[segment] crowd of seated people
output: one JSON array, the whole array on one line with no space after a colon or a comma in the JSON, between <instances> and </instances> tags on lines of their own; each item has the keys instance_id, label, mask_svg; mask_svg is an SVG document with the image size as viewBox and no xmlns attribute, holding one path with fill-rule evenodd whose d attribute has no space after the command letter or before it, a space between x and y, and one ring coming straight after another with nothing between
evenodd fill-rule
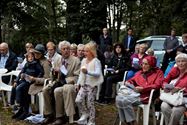
<instances>
[{"instance_id":1,"label":"crowd of seated people","mask_svg":"<svg viewBox=\"0 0 187 125\"><path fill-rule=\"evenodd\" d=\"M68 123L73 124L75 119L74 118L76 111L75 107L77 105L81 116L77 123L87 123L87 119L89 125L95 125L95 107L94 102L99 83L95 83L90 79L96 79L102 81L100 96L99 101L106 104L112 103L112 95L113 91L112 86L118 82L123 80L124 72L128 71L127 77L124 84L126 85L133 84L136 92L140 93L140 97L131 99L117 95L116 102L119 112L120 120L128 123L129 124L136 124L132 106L147 102L147 97L152 89L160 90L164 84L169 84L174 78L181 82L176 82L176 86L175 89L181 89L181 86L185 88L186 80L186 62L187 64L186 54L187 32L182 35L184 44L177 47L178 53L175 59L177 65L171 68L165 79L163 73L159 68L157 64L158 60L154 56L154 51L150 48L145 43L133 45L134 47L131 52L126 51L123 44L119 43L115 43L112 47L110 42L109 44L110 48L108 52L103 52L104 49L91 40L88 44L82 44L76 45L64 40L58 43L58 45L51 41L47 42L46 47L42 44L37 44L34 48L31 42L25 45L32 49L27 50L21 72L18 78L13 82L16 82L13 87L11 105L19 104L19 109L16 114L14 114L12 118L22 120L26 118L29 114L30 95L35 95L41 91L43 94L44 103L43 110L44 108L43 114L45 119L42 124L52 123L54 125L59 125L67 122L67 116L69 119ZM16 70L18 63L16 55L11 51L10 51L7 43L0 43L0 68L5 68L9 71ZM176 108L172 106L162 103L161 110L165 116L165 125L174 125L176 121L178 123L180 117L186 109L185 105ZM38 65L39 63L40 70L32 68L31 72L29 65L34 63L29 62L30 55ZM180 110L181 114L175 117L176 113L168 115L168 111L172 112ZM107 74L104 76L103 70L107 64ZM43 86L46 79L51 82L45 86ZM105 63L105 58L106 56L107 63ZM5 84L7 78L4 78ZM20 88L23 89L20 93ZM174 122L169 123L171 120ZM82 80L83 76L85 79ZM103 79L99 77L103 77Z\"/></svg>"}]
</instances>

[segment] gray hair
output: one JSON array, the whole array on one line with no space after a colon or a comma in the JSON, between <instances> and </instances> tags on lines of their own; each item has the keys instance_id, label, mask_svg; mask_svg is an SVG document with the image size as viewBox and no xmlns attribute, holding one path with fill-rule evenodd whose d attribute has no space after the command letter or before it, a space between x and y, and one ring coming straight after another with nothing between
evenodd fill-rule
<instances>
[{"instance_id":1,"label":"gray hair","mask_svg":"<svg viewBox=\"0 0 187 125\"><path fill-rule=\"evenodd\" d=\"M64 41L59 42L58 48L59 48L60 51L62 47L63 46L68 46L70 49L71 45L68 41L64 40Z\"/></svg>"},{"instance_id":2,"label":"gray hair","mask_svg":"<svg viewBox=\"0 0 187 125\"><path fill-rule=\"evenodd\" d=\"M78 44L77 48L80 49L80 48L84 48L86 46L83 44Z\"/></svg>"},{"instance_id":3,"label":"gray hair","mask_svg":"<svg viewBox=\"0 0 187 125\"><path fill-rule=\"evenodd\" d=\"M175 57L176 62L178 59L183 59L187 60L187 54L183 53L181 53L179 54Z\"/></svg>"}]
</instances>

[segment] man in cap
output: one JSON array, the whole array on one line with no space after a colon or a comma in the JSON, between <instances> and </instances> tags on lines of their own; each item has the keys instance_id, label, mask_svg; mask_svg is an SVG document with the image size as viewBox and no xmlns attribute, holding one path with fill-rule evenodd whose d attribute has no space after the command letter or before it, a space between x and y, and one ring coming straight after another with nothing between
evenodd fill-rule
<instances>
[{"instance_id":1,"label":"man in cap","mask_svg":"<svg viewBox=\"0 0 187 125\"><path fill-rule=\"evenodd\" d=\"M31 85L29 89L29 93L28 91L29 94L34 95L42 91L42 90L44 83L45 79L49 79L50 77L50 70L51 68L49 63L47 59L44 57L45 53L45 47L41 44L37 44L35 48L32 50L34 53L35 58L38 60L39 60L40 63L44 70L44 76L41 78L36 77L28 76L28 79L30 79L30 81L34 81L34 84Z\"/></svg>"}]
</instances>

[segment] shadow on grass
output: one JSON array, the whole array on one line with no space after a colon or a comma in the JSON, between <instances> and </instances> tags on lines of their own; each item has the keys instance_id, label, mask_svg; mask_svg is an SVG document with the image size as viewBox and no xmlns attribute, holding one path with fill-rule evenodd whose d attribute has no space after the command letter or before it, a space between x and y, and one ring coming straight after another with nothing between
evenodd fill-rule
<instances>
[{"instance_id":1,"label":"shadow on grass","mask_svg":"<svg viewBox=\"0 0 187 125\"><path fill-rule=\"evenodd\" d=\"M114 104L101 106L96 104L96 125L113 125L113 124L115 120L117 111L115 106ZM34 125L32 124L27 122L21 121L12 120L11 117L12 116L11 109L9 108L3 108L1 101L0 104L0 125Z\"/></svg>"}]
</instances>

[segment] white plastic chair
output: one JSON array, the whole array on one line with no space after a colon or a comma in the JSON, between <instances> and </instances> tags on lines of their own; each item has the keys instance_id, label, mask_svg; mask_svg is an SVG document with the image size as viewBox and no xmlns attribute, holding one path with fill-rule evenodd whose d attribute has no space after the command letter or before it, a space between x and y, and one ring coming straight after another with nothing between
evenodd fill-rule
<instances>
[{"instance_id":1,"label":"white plastic chair","mask_svg":"<svg viewBox=\"0 0 187 125\"><path fill-rule=\"evenodd\" d=\"M161 113L160 125L163 125L164 123L164 116L162 112ZM184 115L183 115L180 120L179 125L183 125L184 117Z\"/></svg>"},{"instance_id":2,"label":"white plastic chair","mask_svg":"<svg viewBox=\"0 0 187 125\"><path fill-rule=\"evenodd\" d=\"M119 89L123 84L124 86L124 83L126 79L128 71L125 71L124 74L123 81L117 83L116 87L116 91L117 93Z\"/></svg>"},{"instance_id":3,"label":"white plastic chair","mask_svg":"<svg viewBox=\"0 0 187 125\"><path fill-rule=\"evenodd\" d=\"M100 85L97 85L97 91L96 96L96 100L99 100L100 93L102 86L102 84L98 84ZM107 65L105 65L104 74L105 77L107 73Z\"/></svg>"},{"instance_id":4,"label":"white plastic chair","mask_svg":"<svg viewBox=\"0 0 187 125\"><path fill-rule=\"evenodd\" d=\"M2 91L7 91L8 93L7 92L8 100L10 99L10 93L12 89L12 86L10 85L12 81L12 77L14 76L18 76L20 72L19 70L17 71L13 71L6 73L7 70L5 69L1 69L0 73L1 71L0 76L0 90L2 93L3 105L6 106L7 104L5 98L4 92ZM4 76L10 76L10 79L8 84L3 83L2 78Z\"/></svg>"},{"instance_id":5,"label":"white plastic chair","mask_svg":"<svg viewBox=\"0 0 187 125\"><path fill-rule=\"evenodd\" d=\"M149 114L150 108L152 108L153 120L153 125L156 125L155 110L154 104L153 106L152 103L152 99L154 91L154 89L152 89L150 94L148 104L142 104L138 106L137 112L137 116L136 119L138 123L139 121L140 108L144 109L143 110L143 125L148 125L149 123ZM123 82L118 82L117 87L116 85L116 90L118 93L118 91L121 85L122 86L124 84L128 71L125 71L124 76ZM119 125L121 125L121 121L120 120Z\"/></svg>"},{"instance_id":6,"label":"white plastic chair","mask_svg":"<svg viewBox=\"0 0 187 125\"><path fill-rule=\"evenodd\" d=\"M124 82L125 82L128 71L125 71L124 74L123 81L117 83L116 86L116 93L118 93L119 89L123 84L124 86ZM113 125L115 125L118 118L119 118L119 114L117 112L117 115ZM119 121L119 125L121 125L121 121Z\"/></svg>"},{"instance_id":7,"label":"white plastic chair","mask_svg":"<svg viewBox=\"0 0 187 125\"><path fill-rule=\"evenodd\" d=\"M138 105L137 113L137 117L136 118L137 122L139 122L140 112L140 108L144 109L143 110L143 125L149 125L149 119L150 109L152 108L153 123L153 125L156 125L155 110L154 104L152 103L152 99L154 91L154 89L152 89L150 94L148 104L142 104Z\"/></svg>"},{"instance_id":8,"label":"white plastic chair","mask_svg":"<svg viewBox=\"0 0 187 125\"><path fill-rule=\"evenodd\" d=\"M138 124L139 122L140 112L140 108L144 109L143 110L143 125L149 125L149 118L150 108L152 108L153 123L153 125L156 125L155 110L154 105L150 105L152 104L152 99L154 91L154 89L152 89L150 94L148 104L144 104L138 105L137 113L136 120ZM121 125L122 122L120 120L119 125Z\"/></svg>"},{"instance_id":9,"label":"white plastic chair","mask_svg":"<svg viewBox=\"0 0 187 125\"><path fill-rule=\"evenodd\" d=\"M43 110L44 102L43 95L42 91L40 92L36 95L31 95L31 103L33 104L37 103L35 101L35 97L38 96L39 104L38 102L39 114L43 114ZM49 79L45 79L44 82L43 88L44 87L47 85L47 82L52 82L47 80Z\"/></svg>"}]
</instances>

